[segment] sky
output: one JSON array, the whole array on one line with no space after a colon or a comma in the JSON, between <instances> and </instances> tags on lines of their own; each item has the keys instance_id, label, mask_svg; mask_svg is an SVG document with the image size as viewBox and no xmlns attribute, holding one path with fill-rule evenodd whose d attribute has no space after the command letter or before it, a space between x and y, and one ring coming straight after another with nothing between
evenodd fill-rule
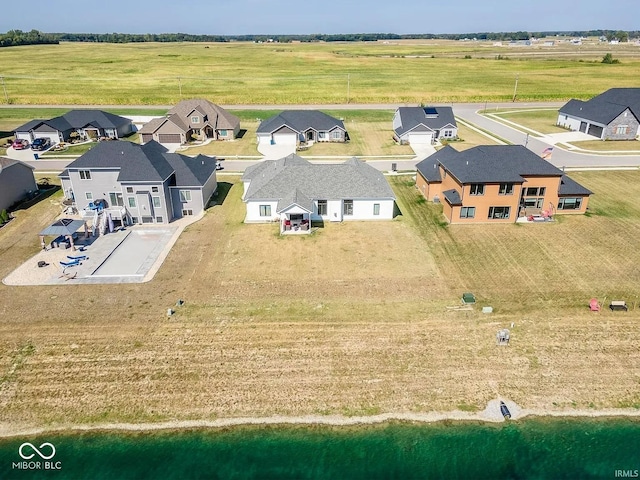
<instances>
[{"instance_id":1,"label":"sky","mask_svg":"<svg viewBox=\"0 0 640 480\"><path fill-rule=\"evenodd\" d=\"M565 0L439 0L331 0L327 1L261 0L128 0L111 0L107 2L79 2L75 0L29 0L27 12L2 15L0 19L0 32L16 29L27 31L34 29L44 32L97 33L179 33L225 35L256 34L369 33L465 33L515 31L540 32L602 29L613 30L640 30L640 12L638 0L617 0L611 3L598 0L569 1Z\"/></svg>"}]
</instances>

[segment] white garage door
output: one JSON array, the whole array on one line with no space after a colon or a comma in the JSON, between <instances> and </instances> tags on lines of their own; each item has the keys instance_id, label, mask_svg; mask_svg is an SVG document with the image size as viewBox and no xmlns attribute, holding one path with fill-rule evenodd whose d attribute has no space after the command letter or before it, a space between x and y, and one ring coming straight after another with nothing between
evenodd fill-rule
<instances>
[{"instance_id":1,"label":"white garage door","mask_svg":"<svg viewBox=\"0 0 640 480\"><path fill-rule=\"evenodd\" d=\"M16 132L16 136L15 134L16 139L22 139L27 140L30 144L32 141L32 137L30 133L28 132Z\"/></svg>"},{"instance_id":2,"label":"white garage door","mask_svg":"<svg viewBox=\"0 0 640 480\"><path fill-rule=\"evenodd\" d=\"M258 135L257 140L258 138L258 143L261 145L270 145L271 143L271 135L267 134L268 135Z\"/></svg>"},{"instance_id":3,"label":"white garage door","mask_svg":"<svg viewBox=\"0 0 640 480\"><path fill-rule=\"evenodd\" d=\"M431 144L432 142L432 138L433 134L431 133L411 133L413 134L409 134L409 143L412 144Z\"/></svg>"},{"instance_id":4,"label":"white garage door","mask_svg":"<svg viewBox=\"0 0 640 480\"><path fill-rule=\"evenodd\" d=\"M52 144L56 144L60 142L59 136L57 132L34 132L34 141L36 137L37 138L49 138Z\"/></svg>"},{"instance_id":5,"label":"white garage door","mask_svg":"<svg viewBox=\"0 0 640 480\"><path fill-rule=\"evenodd\" d=\"M277 133L273 135L273 140L276 145L296 145L297 134L293 133Z\"/></svg>"}]
</instances>

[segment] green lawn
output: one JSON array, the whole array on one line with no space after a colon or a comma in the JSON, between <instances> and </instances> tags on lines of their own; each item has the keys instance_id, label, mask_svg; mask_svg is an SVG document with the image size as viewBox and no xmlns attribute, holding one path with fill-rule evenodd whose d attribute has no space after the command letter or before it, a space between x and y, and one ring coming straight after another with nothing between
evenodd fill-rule
<instances>
[{"instance_id":1,"label":"green lawn","mask_svg":"<svg viewBox=\"0 0 640 480\"><path fill-rule=\"evenodd\" d=\"M556 122L558 117L558 109L539 109L515 110L511 109L504 111L489 111L490 116L495 117L513 122L525 128L520 130L526 131L530 129L543 134L563 133L567 131L566 129L556 126Z\"/></svg>"},{"instance_id":2,"label":"green lawn","mask_svg":"<svg viewBox=\"0 0 640 480\"><path fill-rule=\"evenodd\" d=\"M640 150L640 143L638 140L616 141L588 140L590 141L584 141L570 142L569 144L582 149L592 151L609 151L618 152L622 154L626 153L637 155Z\"/></svg>"},{"instance_id":3,"label":"green lawn","mask_svg":"<svg viewBox=\"0 0 640 480\"><path fill-rule=\"evenodd\" d=\"M376 103L433 103L471 101L507 101L512 99L515 77L519 77L518 96L519 101L562 100L574 97L586 99L612 87L636 86L640 60L640 53L630 45L612 46L590 45L580 49L566 47L543 50L529 49L515 50L492 46L490 42L426 42L411 44L401 42L266 44L230 42L220 44L182 43L146 43L112 44L74 43L3 48L3 75L10 104L31 104L173 105L181 99L203 96L219 104ZM609 65L598 62L612 48L614 57L623 59L620 64ZM35 63L39 66L37 73L31 68Z\"/></svg>"}]
</instances>

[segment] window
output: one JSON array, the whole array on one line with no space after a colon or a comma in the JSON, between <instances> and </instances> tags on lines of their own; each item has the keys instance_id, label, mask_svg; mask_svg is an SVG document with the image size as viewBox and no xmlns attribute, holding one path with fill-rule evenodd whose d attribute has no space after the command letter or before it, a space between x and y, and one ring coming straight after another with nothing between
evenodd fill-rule
<instances>
[{"instance_id":1,"label":"window","mask_svg":"<svg viewBox=\"0 0 640 480\"><path fill-rule=\"evenodd\" d=\"M157 186L153 186L152 189L152 193L157 193L159 192L159 188Z\"/></svg>"},{"instance_id":2,"label":"window","mask_svg":"<svg viewBox=\"0 0 640 480\"><path fill-rule=\"evenodd\" d=\"M156 208L161 208L161 200L159 196L154 196L152 197L153 207Z\"/></svg>"},{"instance_id":3,"label":"window","mask_svg":"<svg viewBox=\"0 0 640 480\"><path fill-rule=\"evenodd\" d=\"M525 189L523 195L526 196L544 196L546 191L545 187L529 187Z\"/></svg>"},{"instance_id":4,"label":"window","mask_svg":"<svg viewBox=\"0 0 640 480\"><path fill-rule=\"evenodd\" d=\"M318 206L317 211L318 209L318 215L322 216L326 216L327 214L327 200L318 200Z\"/></svg>"},{"instance_id":5,"label":"window","mask_svg":"<svg viewBox=\"0 0 640 480\"><path fill-rule=\"evenodd\" d=\"M499 195L512 195L513 193L513 183L501 183L499 187Z\"/></svg>"},{"instance_id":6,"label":"window","mask_svg":"<svg viewBox=\"0 0 640 480\"><path fill-rule=\"evenodd\" d=\"M348 216L352 216L353 214L353 200L343 200L343 215Z\"/></svg>"},{"instance_id":7,"label":"window","mask_svg":"<svg viewBox=\"0 0 640 480\"><path fill-rule=\"evenodd\" d=\"M616 127L616 134L619 135L624 135L628 133L628 125L620 125Z\"/></svg>"},{"instance_id":8,"label":"window","mask_svg":"<svg viewBox=\"0 0 640 480\"><path fill-rule=\"evenodd\" d=\"M135 208L136 206L136 201L135 197L128 197L128 206L131 208Z\"/></svg>"},{"instance_id":9,"label":"window","mask_svg":"<svg viewBox=\"0 0 640 480\"><path fill-rule=\"evenodd\" d=\"M331 138L335 140L339 140L343 138L342 137L341 131L337 130L331 132Z\"/></svg>"},{"instance_id":10,"label":"window","mask_svg":"<svg viewBox=\"0 0 640 480\"><path fill-rule=\"evenodd\" d=\"M156 223L163 223L163 217L161 216L157 216L156 219Z\"/></svg>"},{"instance_id":11,"label":"window","mask_svg":"<svg viewBox=\"0 0 640 480\"><path fill-rule=\"evenodd\" d=\"M259 208L261 217L270 217L271 215L271 205L260 205Z\"/></svg>"},{"instance_id":12,"label":"window","mask_svg":"<svg viewBox=\"0 0 640 480\"><path fill-rule=\"evenodd\" d=\"M488 218L491 219L508 219L510 215L510 207L490 207L489 209L489 213Z\"/></svg>"},{"instance_id":13,"label":"window","mask_svg":"<svg viewBox=\"0 0 640 480\"><path fill-rule=\"evenodd\" d=\"M460 218L474 218L475 216L475 208L477 207L461 207L460 214Z\"/></svg>"},{"instance_id":14,"label":"window","mask_svg":"<svg viewBox=\"0 0 640 480\"><path fill-rule=\"evenodd\" d=\"M470 195L484 195L484 184L471 184L470 187Z\"/></svg>"},{"instance_id":15,"label":"window","mask_svg":"<svg viewBox=\"0 0 640 480\"><path fill-rule=\"evenodd\" d=\"M86 192L85 195L87 200L92 200L93 198L92 192Z\"/></svg>"},{"instance_id":16,"label":"window","mask_svg":"<svg viewBox=\"0 0 640 480\"><path fill-rule=\"evenodd\" d=\"M222 137L226 137L227 135L227 131L226 129L223 129L219 130L219 136Z\"/></svg>"},{"instance_id":17,"label":"window","mask_svg":"<svg viewBox=\"0 0 640 480\"><path fill-rule=\"evenodd\" d=\"M193 210L191 209L183 209L182 211L182 215L185 216L189 216L193 215Z\"/></svg>"},{"instance_id":18,"label":"window","mask_svg":"<svg viewBox=\"0 0 640 480\"><path fill-rule=\"evenodd\" d=\"M582 198L578 197L568 197L566 198L560 198L558 204L558 210L579 210L581 207L581 202Z\"/></svg>"},{"instance_id":19,"label":"window","mask_svg":"<svg viewBox=\"0 0 640 480\"><path fill-rule=\"evenodd\" d=\"M79 173L80 179L86 180L90 180L91 178L91 172L88 170L80 170Z\"/></svg>"},{"instance_id":20,"label":"window","mask_svg":"<svg viewBox=\"0 0 640 480\"><path fill-rule=\"evenodd\" d=\"M153 223L153 217L147 216L143 216L142 219L142 223L144 224Z\"/></svg>"},{"instance_id":21,"label":"window","mask_svg":"<svg viewBox=\"0 0 640 480\"><path fill-rule=\"evenodd\" d=\"M124 206L123 196L122 193L112 192L113 193L109 193L110 202L111 206Z\"/></svg>"},{"instance_id":22,"label":"window","mask_svg":"<svg viewBox=\"0 0 640 480\"><path fill-rule=\"evenodd\" d=\"M538 198L532 197L534 198L525 198L522 203L526 208L542 208L544 203L544 198Z\"/></svg>"},{"instance_id":23,"label":"window","mask_svg":"<svg viewBox=\"0 0 640 480\"><path fill-rule=\"evenodd\" d=\"M379 203L375 203L374 205L373 203L373 215L375 216L380 215L380 205Z\"/></svg>"},{"instance_id":24,"label":"window","mask_svg":"<svg viewBox=\"0 0 640 480\"><path fill-rule=\"evenodd\" d=\"M453 137L453 131L449 130L444 130L444 136L445 138L449 138Z\"/></svg>"},{"instance_id":25,"label":"window","mask_svg":"<svg viewBox=\"0 0 640 480\"><path fill-rule=\"evenodd\" d=\"M325 140L327 137L327 133L325 132L318 132L318 140Z\"/></svg>"},{"instance_id":26,"label":"window","mask_svg":"<svg viewBox=\"0 0 640 480\"><path fill-rule=\"evenodd\" d=\"M133 193L133 187L126 187L126 193Z\"/></svg>"},{"instance_id":27,"label":"window","mask_svg":"<svg viewBox=\"0 0 640 480\"><path fill-rule=\"evenodd\" d=\"M191 201L191 191L187 190L181 190L179 192L180 200L182 203Z\"/></svg>"},{"instance_id":28,"label":"window","mask_svg":"<svg viewBox=\"0 0 640 480\"><path fill-rule=\"evenodd\" d=\"M192 116L191 119L191 123L194 124L199 124L200 122L200 117L198 116Z\"/></svg>"}]
</instances>

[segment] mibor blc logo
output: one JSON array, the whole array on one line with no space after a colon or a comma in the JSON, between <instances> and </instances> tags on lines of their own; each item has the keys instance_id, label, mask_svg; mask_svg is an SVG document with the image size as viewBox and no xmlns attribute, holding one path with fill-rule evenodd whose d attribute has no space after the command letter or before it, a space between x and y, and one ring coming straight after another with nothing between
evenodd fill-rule
<instances>
[{"instance_id":1,"label":"mibor blc logo","mask_svg":"<svg viewBox=\"0 0 640 480\"><path fill-rule=\"evenodd\" d=\"M43 443L38 447L28 442L21 444L18 450L18 454L24 461L12 462L12 469L27 470L61 470L62 466L60 461L50 461L56 456L56 450L54 444L47 442Z\"/></svg>"}]
</instances>

